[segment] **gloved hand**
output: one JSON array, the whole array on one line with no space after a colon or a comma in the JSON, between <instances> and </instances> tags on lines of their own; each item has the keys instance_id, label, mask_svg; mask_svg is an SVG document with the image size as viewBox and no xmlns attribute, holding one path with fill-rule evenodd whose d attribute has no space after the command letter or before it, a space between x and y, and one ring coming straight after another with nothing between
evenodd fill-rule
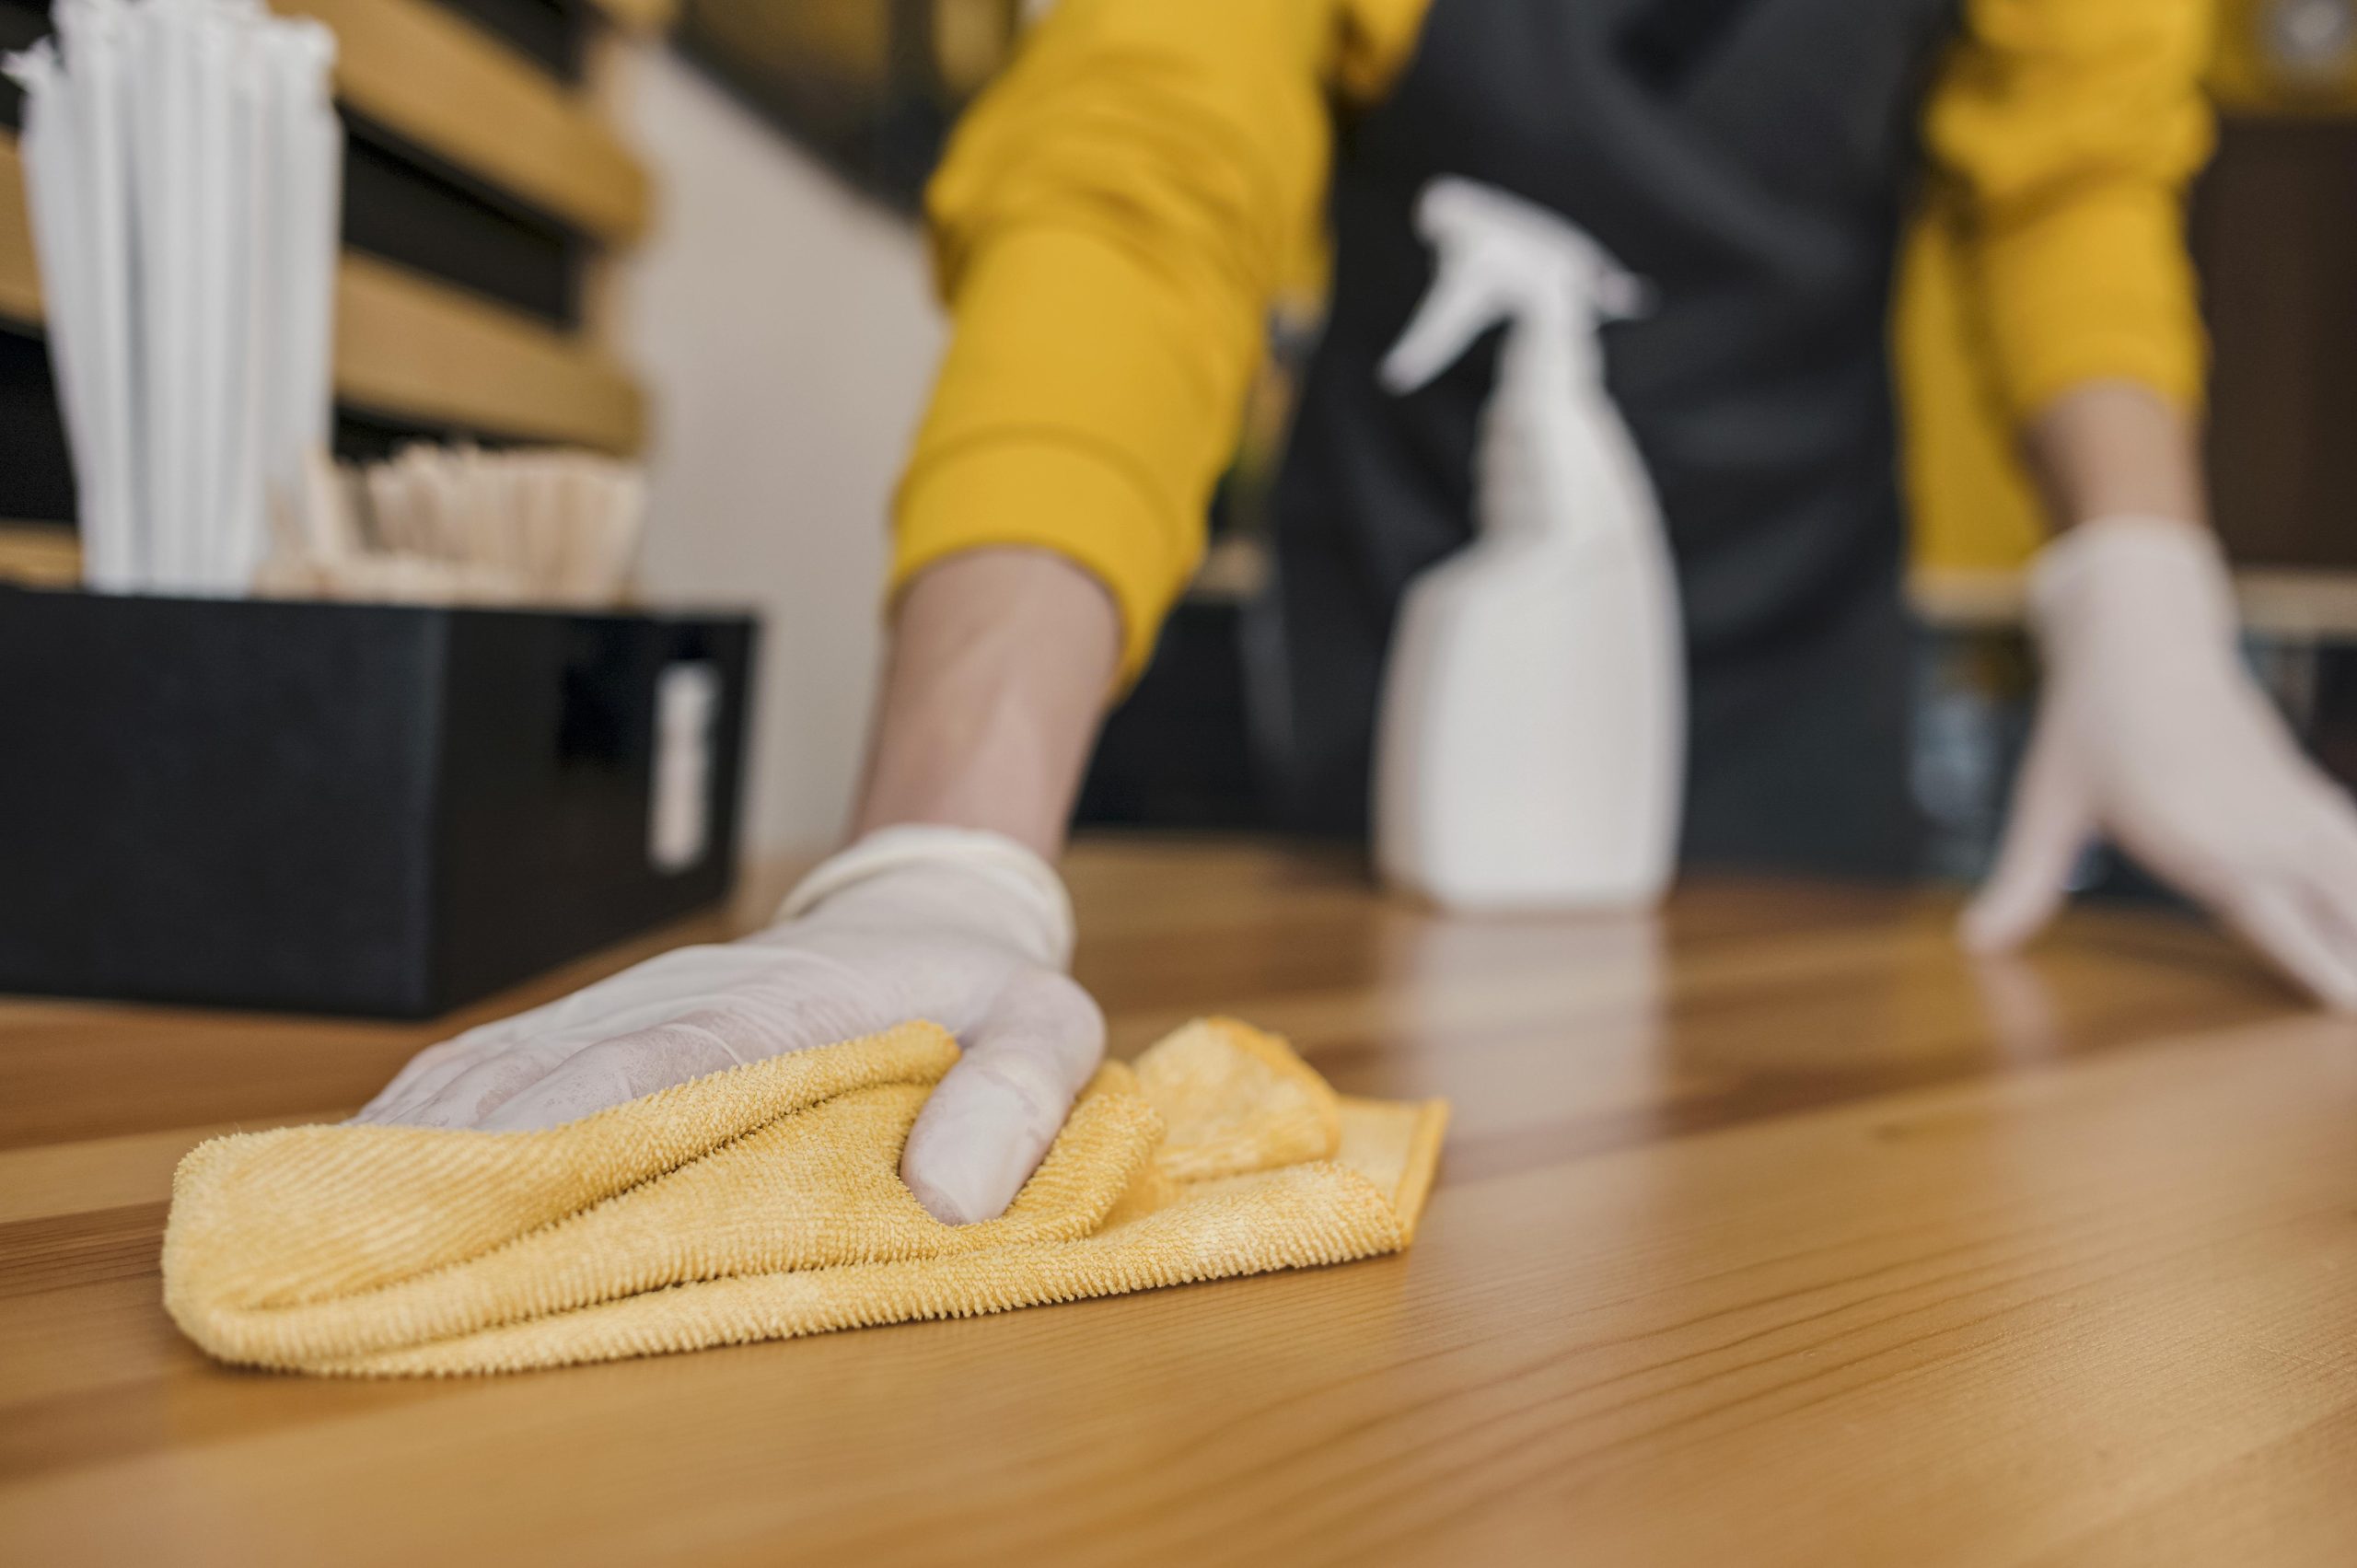
<instances>
[{"instance_id":1,"label":"gloved hand","mask_svg":"<svg viewBox=\"0 0 2357 1568\"><path fill-rule=\"evenodd\" d=\"M909 825L877 830L815 870L784 902L777 924L735 943L679 948L517 1016L481 1027L422 1052L356 1117L362 1122L504 1131L550 1127L679 1082L762 1058L862 1036L915 1018L930 1019L957 1034L965 1054L928 1098L903 1152L902 1177L935 1217L958 1225L997 1216L1037 1165L1103 1053L1104 1019L1091 998L1065 974L1073 941L1072 911L1056 873L1026 848L993 833Z\"/></svg>"},{"instance_id":2,"label":"gloved hand","mask_svg":"<svg viewBox=\"0 0 2357 1568\"><path fill-rule=\"evenodd\" d=\"M2357 1009L2357 812L2345 793L2303 756L2282 718L2239 663L2231 586L2213 540L2202 528L2164 518L2119 517L2085 523L2043 552L2033 572L2030 608L2045 666L2045 687L1997 866L1962 922L1966 944L1981 952L2013 948L2043 926L2061 901L2073 865L2091 837L2101 833L2154 874L2217 914L2297 981L2333 1008Z\"/></svg>"}]
</instances>

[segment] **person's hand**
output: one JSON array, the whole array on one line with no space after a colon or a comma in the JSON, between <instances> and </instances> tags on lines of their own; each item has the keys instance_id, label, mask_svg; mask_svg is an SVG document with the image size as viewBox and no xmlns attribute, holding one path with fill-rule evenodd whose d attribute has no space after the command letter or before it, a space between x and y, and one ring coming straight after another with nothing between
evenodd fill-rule
<instances>
[{"instance_id":1,"label":"person's hand","mask_svg":"<svg viewBox=\"0 0 2357 1568\"><path fill-rule=\"evenodd\" d=\"M786 901L777 924L736 943L679 948L538 1009L474 1029L420 1053L355 1119L361 1122L505 1131L550 1127L680 1082L759 1059L846 1040L923 1017L957 1034L965 1053L926 1102L904 1150L901 1174L928 1211L949 1224L971 1223L1001 1214L1039 1160L1103 1053L1104 1021L1093 1000L1064 974L1074 936L1069 904L1056 874L1032 852L996 835L946 828L893 827L871 834L813 872Z\"/></svg>"},{"instance_id":2,"label":"person's hand","mask_svg":"<svg viewBox=\"0 0 2357 1568\"><path fill-rule=\"evenodd\" d=\"M1986 953L2014 948L2044 926L2064 897L2073 865L2090 838L2101 833L2154 874L2223 919L2295 981L2332 1007L2357 1010L2357 811L2345 792L2304 757L2284 723L2239 662L2230 583L2212 536L2191 523L2122 517L2083 525L2042 554L2032 578L2032 614L2045 664L2045 688L1996 868L1962 922L1967 945Z\"/></svg>"}]
</instances>

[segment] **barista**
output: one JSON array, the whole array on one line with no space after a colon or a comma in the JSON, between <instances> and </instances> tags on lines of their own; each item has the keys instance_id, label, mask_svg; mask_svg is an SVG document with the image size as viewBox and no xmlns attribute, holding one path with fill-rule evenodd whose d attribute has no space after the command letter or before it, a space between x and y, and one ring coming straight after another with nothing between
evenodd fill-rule
<instances>
[{"instance_id":1,"label":"barista","mask_svg":"<svg viewBox=\"0 0 2357 1568\"><path fill-rule=\"evenodd\" d=\"M1278 494L1279 598L1291 727L1282 772L1290 811L1318 827L1363 825L1375 701L1390 623L1404 586L1469 537L1474 428L1496 361L1479 352L1413 396L1384 392L1375 369L1431 281L1412 208L1435 178L1474 180L1553 210L1652 285L1652 312L1606 331L1606 382L1648 466L1678 564L1692 687L1686 859L1884 870L1907 859L1905 544L1887 348L1894 259L1910 220L1969 283L1981 372L2042 487L2055 536L2032 575L2046 688L2000 866L1966 917L1966 939L1991 950L2025 941L2057 907L2079 848L2100 832L2212 911L2325 1003L2357 1007L2357 812L2299 753L2236 663L2231 598L2206 522L2194 435L2202 348L2179 219L2183 184L2206 154L2204 0L1061 0L961 129L929 198L935 247L956 333L897 504L892 656L853 842L747 942L668 955L557 1005L427 1051L365 1114L450 1127L545 1126L705 1071L927 1016L958 1031L967 1050L912 1131L902 1172L935 1214L961 1222L998 1214L1037 1161L1102 1051L1102 1018L1064 973L1073 931L1053 857L1107 695L1137 672L1200 553L1209 490L1228 459L1270 300L1325 229L1333 242L1332 299Z\"/></svg>"}]
</instances>

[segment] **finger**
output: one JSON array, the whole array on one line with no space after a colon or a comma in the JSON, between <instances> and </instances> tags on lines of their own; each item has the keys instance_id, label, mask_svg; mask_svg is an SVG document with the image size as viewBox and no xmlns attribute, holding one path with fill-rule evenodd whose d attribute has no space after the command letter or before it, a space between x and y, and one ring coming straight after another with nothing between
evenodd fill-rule
<instances>
[{"instance_id":1,"label":"finger","mask_svg":"<svg viewBox=\"0 0 2357 1568\"><path fill-rule=\"evenodd\" d=\"M364 1105L350 1120L354 1122L369 1122L389 1107L407 1098L427 1073L446 1068L458 1047L454 1040L430 1047L412 1057L383 1087Z\"/></svg>"},{"instance_id":2,"label":"finger","mask_svg":"<svg viewBox=\"0 0 2357 1568\"><path fill-rule=\"evenodd\" d=\"M2328 1006L2342 1011L2357 1010L2357 961L2335 941L2321 914L2290 889L2270 885L2241 895L2223 912L2230 923L2281 970Z\"/></svg>"},{"instance_id":3,"label":"finger","mask_svg":"<svg viewBox=\"0 0 2357 1568\"><path fill-rule=\"evenodd\" d=\"M422 1102L480 1060L491 1045L470 1033L425 1049L405 1064L396 1076L351 1120L356 1122L378 1122L393 1120L401 1109Z\"/></svg>"},{"instance_id":4,"label":"finger","mask_svg":"<svg viewBox=\"0 0 2357 1568\"><path fill-rule=\"evenodd\" d=\"M2051 745L2035 743L2021 772L1997 864L1961 919L1960 935L1968 948L1985 954L2010 951L2026 941L2050 920L2067 893L2070 875L2089 838L2092 824L2084 798L2064 754Z\"/></svg>"},{"instance_id":5,"label":"finger","mask_svg":"<svg viewBox=\"0 0 2357 1568\"><path fill-rule=\"evenodd\" d=\"M466 1073L524 1039L523 1028L533 1015L527 1014L476 1028L420 1053L355 1120L377 1123L400 1123Z\"/></svg>"},{"instance_id":6,"label":"finger","mask_svg":"<svg viewBox=\"0 0 2357 1568\"><path fill-rule=\"evenodd\" d=\"M525 1131L556 1126L656 1091L773 1053L749 1045L728 1015L707 1010L599 1043L575 1052L549 1073L493 1106L487 1107L470 1124L485 1131Z\"/></svg>"},{"instance_id":7,"label":"finger","mask_svg":"<svg viewBox=\"0 0 2357 1568\"><path fill-rule=\"evenodd\" d=\"M2347 969L2357 973L2357 885L2313 875L2304 889L2305 905L2315 918L2315 923Z\"/></svg>"},{"instance_id":8,"label":"finger","mask_svg":"<svg viewBox=\"0 0 2357 1568\"><path fill-rule=\"evenodd\" d=\"M2326 938L2347 967L2357 970L2357 811L2338 784L2319 774L2316 779L2318 809L2302 861L2304 902Z\"/></svg>"},{"instance_id":9,"label":"finger","mask_svg":"<svg viewBox=\"0 0 2357 1568\"><path fill-rule=\"evenodd\" d=\"M380 1124L468 1126L581 1051L659 1026L698 997L730 989L775 1012L783 1007L769 993L800 994L791 980L800 970L827 961L816 956L753 952L742 946L682 947L540 1007L468 1031L452 1043L459 1049L435 1062L415 1061L356 1119ZM439 1056L441 1046L424 1054Z\"/></svg>"},{"instance_id":10,"label":"finger","mask_svg":"<svg viewBox=\"0 0 2357 1568\"><path fill-rule=\"evenodd\" d=\"M2340 889L2357 891L2357 806L2336 782L2318 774L2315 781L2320 820L2310 867L2314 877Z\"/></svg>"},{"instance_id":11,"label":"finger","mask_svg":"<svg viewBox=\"0 0 2357 1568\"><path fill-rule=\"evenodd\" d=\"M454 1037L427 1048L410 1060L378 1095L351 1120L356 1122L394 1123L429 1099L467 1070L521 1039L545 1032L540 1025L554 1005L545 1005L473 1027Z\"/></svg>"},{"instance_id":12,"label":"finger","mask_svg":"<svg viewBox=\"0 0 2357 1568\"><path fill-rule=\"evenodd\" d=\"M472 1058L441 1086L381 1112L376 1120L386 1124L453 1128L472 1127L483 1116L555 1070L572 1054L584 1048L563 1039L540 1039L511 1043Z\"/></svg>"},{"instance_id":13,"label":"finger","mask_svg":"<svg viewBox=\"0 0 2357 1568\"><path fill-rule=\"evenodd\" d=\"M439 1098L451 1085L492 1056L484 1051L470 1051L440 1064L418 1079L406 1093L366 1109L354 1120L375 1124L417 1124L421 1110Z\"/></svg>"},{"instance_id":14,"label":"finger","mask_svg":"<svg viewBox=\"0 0 2357 1568\"><path fill-rule=\"evenodd\" d=\"M1012 982L983 1021L967 1034L964 1054L929 1097L910 1134L901 1160L901 1176L927 1211L945 1223L962 1225L1002 1214L1039 1162L1103 1054L1105 1032L1102 1014L1086 992L1061 975L1037 971Z\"/></svg>"},{"instance_id":15,"label":"finger","mask_svg":"<svg viewBox=\"0 0 2357 1568\"><path fill-rule=\"evenodd\" d=\"M2357 964L2357 817L2342 818L2337 814L2325 821L2305 860L2305 886L2309 907L2321 915L2337 950Z\"/></svg>"}]
</instances>

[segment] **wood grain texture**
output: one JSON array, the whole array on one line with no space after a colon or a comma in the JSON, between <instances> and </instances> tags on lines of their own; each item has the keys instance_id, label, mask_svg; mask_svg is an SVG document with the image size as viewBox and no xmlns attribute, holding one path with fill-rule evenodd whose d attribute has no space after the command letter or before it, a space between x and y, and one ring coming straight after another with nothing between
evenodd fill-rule
<instances>
[{"instance_id":1,"label":"wood grain texture","mask_svg":"<svg viewBox=\"0 0 2357 1568\"><path fill-rule=\"evenodd\" d=\"M420 274L358 253L346 252L339 271L335 341L337 399L344 406L401 416L420 423L537 440L570 443L623 455L637 451L644 434L644 400L636 382L604 351L581 337L562 333Z\"/></svg>"},{"instance_id":2,"label":"wood grain texture","mask_svg":"<svg viewBox=\"0 0 2357 1568\"><path fill-rule=\"evenodd\" d=\"M0 319L20 325L36 325L42 319L37 256L34 248L21 163L14 134L0 131Z\"/></svg>"},{"instance_id":3,"label":"wood grain texture","mask_svg":"<svg viewBox=\"0 0 2357 1568\"><path fill-rule=\"evenodd\" d=\"M2313 1015L2200 927L2162 914L2077 913L2026 963L1975 971L1951 947L1945 897L1829 887L1714 883L1682 889L1663 919L1447 921L1369 893L1346 861L1231 844L1085 843L1070 865L1085 935L1078 971L1106 1004L1118 1052L1213 1007L1282 1028L1346 1092L1451 1097L1457 1119L1422 1238L1403 1258L1012 1314L490 1381L350 1386L226 1372L203 1363L161 1316L154 1252L173 1156L211 1131L345 1112L423 1042L723 923L712 918L588 962L434 1028L24 1000L0 1005L0 1534L23 1562L1340 1562L1700 1564L2350 1563L2357 1543L2357 1024Z\"/></svg>"},{"instance_id":4,"label":"wood grain texture","mask_svg":"<svg viewBox=\"0 0 2357 1568\"><path fill-rule=\"evenodd\" d=\"M0 521L0 582L12 582L32 587L62 587L79 582L81 559L77 537L70 527L49 523Z\"/></svg>"},{"instance_id":5,"label":"wood grain texture","mask_svg":"<svg viewBox=\"0 0 2357 1568\"><path fill-rule=\"evenodd\" d=\"M649 214L649 181L645 170L588 106L523 55L434 0L272 0L273 10L319 20L337 35L336 94L342 102L489 183L608 242L627 242L642 233Z\"/></svg>"}]
</instances>

